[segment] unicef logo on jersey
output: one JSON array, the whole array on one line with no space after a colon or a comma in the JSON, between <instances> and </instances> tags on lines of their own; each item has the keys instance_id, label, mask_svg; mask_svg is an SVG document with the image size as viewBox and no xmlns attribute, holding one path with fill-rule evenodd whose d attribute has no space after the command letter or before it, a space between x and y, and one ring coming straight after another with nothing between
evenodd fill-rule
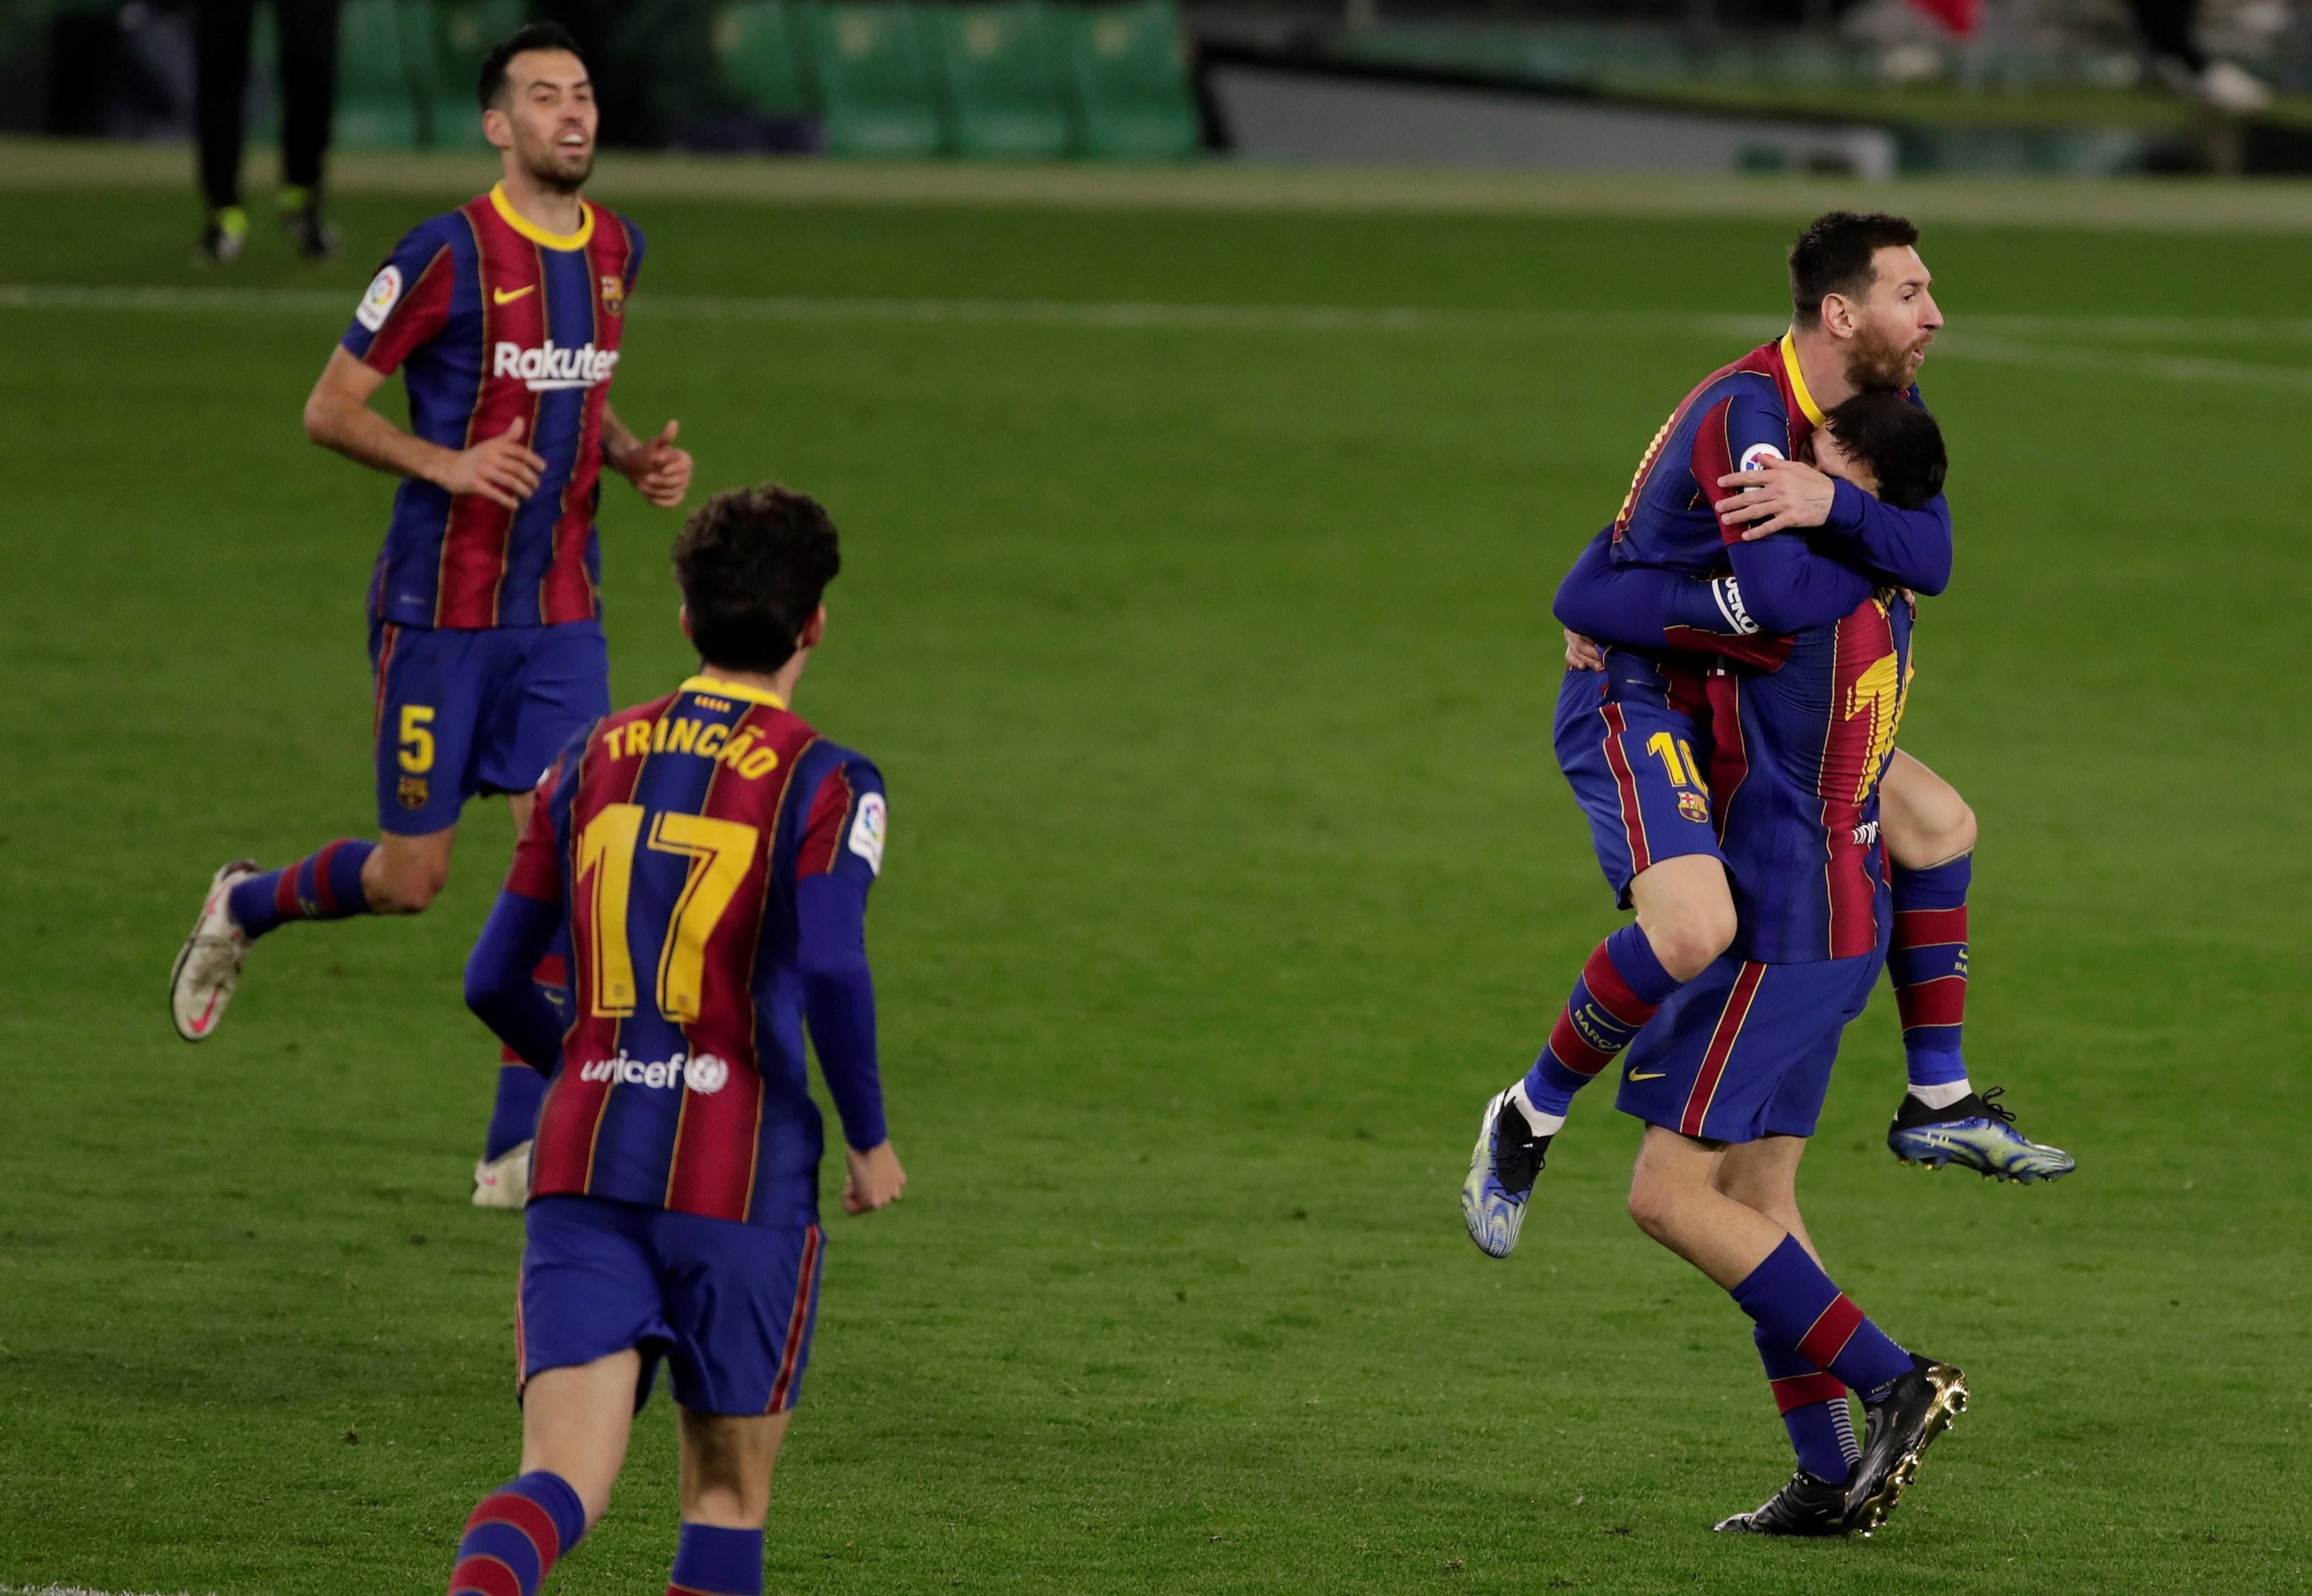
<instances>
[{"instance_id":1,"label":"unicef logo on jersey","mask_svg":"<svg viewBox=\"0 0 2312 1596\"><path fill-rule=\"evenodd\" d=\"M727 1085L731 1069L727 1062L709 1053L687 1058L680 1053L665 1061L635 1060L622 1048L616 1057L581 1065L578 1077L582 1083L639 1086L652 1090L687 1090L700 1095L713 1095Z\"/></svg>"}]
</instances>

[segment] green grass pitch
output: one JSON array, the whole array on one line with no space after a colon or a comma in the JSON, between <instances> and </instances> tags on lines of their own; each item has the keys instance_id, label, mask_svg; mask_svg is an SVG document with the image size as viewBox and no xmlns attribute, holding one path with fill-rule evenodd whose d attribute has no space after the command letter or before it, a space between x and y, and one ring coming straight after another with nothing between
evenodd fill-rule
<instances>
[{"instance_id":1,"label":"green grass pitch","mask_svg":"<svg viewBox=\"0 0 2312 1596\"><path fill-rule=\"evenodd\" d=\"M1956 331L1925 378L1951 439L1961 557L1952 593L1924 607L1905 746L1957 781L1981 814L1971 1058L2081 1171L2034 1190L1897 1169L1880 1141L1901 1078L1888 999L1853 1030L1801 1190L1837 1276L1895 1335L1968 1368L1977 1401L1873 1542L1727 1545L1707 1526L1772 1492L1790 1465L1740 1314L1621 1211L1635 1128L1593 1092L1554 1153L1518 1256L1497 1266L1463 1239L1454 1197L1481 1101L1530 1060L1582 954L1615 921L1546 741L1558 658L1548 595L1679 394L1749 340L1708 317L1773 316L1790 224L642 202L626 204L652 239L616 401L637 426L679 416L706 487L776 477L824 495L845 531L847 566L800 708L886 768L896 830L872 917L893 1126L914 1184L888 1215L834 1215L818 1350L772 1509L769 1588L835 1592L2274 1592L2305 1589L2312 1531L2307 922L2312 862L2303 441L2312 409L2299 239L1940 226L1925 245ZM428 202L349 196L344 260L309 270L264 236L236 277L187 269L188 202L101 189L0 192L13 283L328 290L137 309L0 289L0 426L8 441L0 691L0 1585L258 1596L438 1591L464 1513L517 1460L510 1329L519 1223L466 1206L495 1051L458 1000L460 964L508 853L501 811L470 810L451 891L421 920L288 928L257 951L227 1028L197 1050L171 1034L163 978L211 869L237 854L277 862L370 826L363 592L390 486L303 443L298 407L377 256ZM661 692L685 671L663 553L676 522L612 483L602 524L618 698ZM675 1535L671 1421L661 1392L609 1519L556 1579L570 1596L659 1589ZM899 315L743 298L1402 307L1429 317Z\"/></svg>"}]
</instances>

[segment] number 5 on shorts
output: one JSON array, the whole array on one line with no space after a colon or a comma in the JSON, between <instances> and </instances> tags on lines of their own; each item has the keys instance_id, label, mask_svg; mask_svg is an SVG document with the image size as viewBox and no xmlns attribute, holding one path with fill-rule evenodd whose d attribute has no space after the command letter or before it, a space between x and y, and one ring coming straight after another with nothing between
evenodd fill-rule
<instances>
[{"instance_id":1,"label":"number 5 on shorts","mask_svg":"<svg viewBox=\"0 0 2312 1596\"><path fill-rule=\"evenodd\" d=\"M429 771L435 759L435 740L429 727L435 715L434 707L406 704L400 710L398 734L400 769L412 774L420 774Z\"/></svg>"}]
</instances>

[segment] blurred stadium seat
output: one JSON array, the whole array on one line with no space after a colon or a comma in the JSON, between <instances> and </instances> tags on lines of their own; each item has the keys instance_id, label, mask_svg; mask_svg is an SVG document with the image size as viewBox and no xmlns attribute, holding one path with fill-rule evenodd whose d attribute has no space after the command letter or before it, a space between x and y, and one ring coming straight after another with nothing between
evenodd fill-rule
<instances>
[{"instance_id":1,"label":"blurred stadium seat","mask_svg":"<svg viewBox=\"0 0 2312 1596\"><path fill-rule=\"evenodd\" d=\"M808 40L828 152L840 155L927 156L946 151L951 144L938 113L922 28L915 6L902 3L812 4L801 7L804 38Z\"/></svg>"},{"instance_id":2,"label":"blurred stadium seat","mask_svg":"<svg viewBox=\"0 0 2312 1596\"><path fill-rule=\"evenodd\" d=\"M1188 86L1180 18L1172 0L1144 0L1137 4L1097 8L1052 7L1050 13L1062 40L1067 83L1082 132L1082 149L1090 155L1136 159L1182 159L1195 153L1201 143L1199 119Z\"/></svg>"},{"instance_id":3,"label":"blurred stadium seat","mask_svg":"<svg viewBox=\"0 0 2312 1596\"><path fill-rule=\"evenodd\" d=\"M954 152L967 155L1025 158L1061 156L1080 148L1063 90L1049 8L1033 0L1013 0L1010 3L929 8L921 15L929 39L936 41L937 82Z\"/></svg>"}]
</instances>

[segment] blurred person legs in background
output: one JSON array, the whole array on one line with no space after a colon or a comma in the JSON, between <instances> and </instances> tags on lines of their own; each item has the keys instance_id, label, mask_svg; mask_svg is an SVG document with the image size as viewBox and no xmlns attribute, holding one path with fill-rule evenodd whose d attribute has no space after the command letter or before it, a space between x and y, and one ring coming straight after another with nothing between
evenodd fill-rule
<instances>
[{"instance_id":1,"label":"blurred person legs in background","mask_svg":"<svg viewBox=\"0 0 2312 1596\"><path fill-rule=\"evenodd\" d=\"M2128 0L2151 56L2156 78L2181 93L2227 112L2247 113L2268 109L2273 96L2268 85L2233 62L2209 57L2198 46L2194 37L2200 0Z\"/></svg>"},{"instance_id":2,"label":"blurred person legs in background","mask_svg":"<svg viewBox=\"0 0 2312 1596\"><path fill-rule=\"evenodd\" d=\"M274 0L278 43L282 176L281 224L302 255L317 260L333 255L337 237L320 216L323 164L329 139L335 95L339 13L338 0ZM224 263L239 259L245 243L249 222L241 203L241 180L255 0L195 0L196 113L201 183L208 211L199 246L205 258Z\"/></svg>"}]
</instances>

